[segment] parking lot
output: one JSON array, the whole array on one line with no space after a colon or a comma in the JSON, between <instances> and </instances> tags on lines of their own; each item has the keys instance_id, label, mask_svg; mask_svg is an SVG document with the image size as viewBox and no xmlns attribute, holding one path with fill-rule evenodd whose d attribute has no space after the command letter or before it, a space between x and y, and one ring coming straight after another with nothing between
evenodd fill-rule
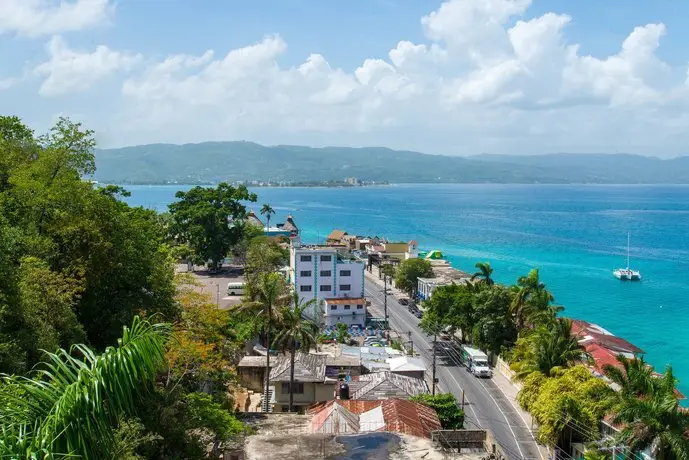
<instances>
[{"instance_id":1,"label":"parking lot","mask_svg":"<svg viewBox=\"0 0 689 460\"><path fill-rule=\"evenodd\" d=\"M205 267L196 267L192 273L200 285L199 289L210 296L211 300L215 302L220 309L228 309L235 305L241 303L242 295L232 296L227 296L227 286L229 282L243 282L243 269L239 266L226 266L218 273L210 273ZM187 266L183 264L177 265L177 271L181 273L189 272Z\"/></svg>"}]
</instances>

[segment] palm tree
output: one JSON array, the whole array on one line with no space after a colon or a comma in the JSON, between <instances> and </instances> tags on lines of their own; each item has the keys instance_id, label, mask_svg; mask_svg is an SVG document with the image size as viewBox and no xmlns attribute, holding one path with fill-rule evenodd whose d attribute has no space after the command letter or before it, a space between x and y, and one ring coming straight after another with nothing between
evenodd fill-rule
<instances>
[{"instance_id":1,"label":"palm tree","mask_svg":"<svg viewBox=\"0 0 689 460\"><path fill-rule=\"evenodd\" d=\"M474 265L478 271L472 275L472 280L479 279L488 286L494 285L494 281L491 277L493 270L489 262L479 262Z\"/></svg>"},{"instance_id":2,"label":"palm tree","mask_svg":"<svg viewBox=\"0 0 689 460\"><path fill-rule=\"evenodd\" d=\"M686 435L689 430L689 413L679 407L677 397L671 392L665 390L646 397L636 397L630 394L620 396L620 403L616 409L613 422L625 424L619 436L619 441L624 442L634 451L640 451L650 448L652 457L659 460L672 459L689 459L689 442Z\"/></svg>"},{"instance_id":3,"label":"palm tree","mask_svg":"<svg viewBox=\"0 0 689 460\"><path fill-rule=\"evenodd\" d=\"M269 392L269 387L271 336L272 325L278 322L280 310L278 307L284 305L285 295L285 286L282 276L278 273L267 273L263 274L258 285L258 292L255 301L247 302L240 307L240 310L250 312L254 314L256 319L256 325L262 329L264 333L266 348L265 390L264 397L266 400L265 411L268 412L268 404L267 400Z\"/></svg>"},{"instance_id":4,"label":"palm tree","mask_svg":"<svg viewBox=\"0 0 689 460\"><path fill-rule=\"evenodd\" d=\"M516 319L517 329L521 332L527 324L532 325L536 324L536 319L545 311L547 311L550 304L554 299L552 295L546 288L545 284L539 280L539 269L532 269L527 276L520 276L514 289L514 295L512 305L512 312Z\"/></svg>"},{"instance_id":5,"label":"palm tree","mask_svg":"<svg viewBox=\"0 0 689 460\"><path fill-rule=\"evenodd\" d=\"M0 417L2 424L0 431L0 458L52 458L66 456L89 458L105 458L114 442L113 429L121 416L133 414L137 405L165 362L165 344L170 332L169 326L164 324L151 324L135 316L131 328L125 327L116 347L108 347L100 356L84 345L73 345L69 351L60 348L56 353L46 353L47 358L33 377L5 376L0 387Z\"/></svg>"},{"instance_id":6,"label":"palm tree","mask_svg":"<svg viewBox=\"0 0 689 460\"><path fill-rule=\"evenodd\" d=\"M659 379L653 375L653 368L647 364L642 356L632 358L628 358L623 355L618 355L617 360L621 367L618 367L608 364L603 367L603 371L609 379L620 387L619 394L623 396L640 397L650 396L654 393L659 383L663 383L665 379Z\"/></svg>"},{"instance_id":7,"label":"palm tree","mask_svg":"<svg viewBox=\"0 0 689 460\"><path fill-rule=\"evenodd\" d=\"M559 318L547 326L541 326L528 336L519 340L525 341L526 349L521 360L516 363L517 378L523 378L534 372L539 372L547 376L555 375L563 369L586 357L586 352L579 343L576 337L571 334L572 321L565 318Z\"/></svg>"},{"instance_id":8,"label":"palm tree","mask_svg":"<svg viewBox=\"0 0 689 460\"><path fill-rule=\"evenodd\" d=\"M343 323L337 323L336 326L335 333L334 337L337 343L343 344L349 341L350 337L351 337L348 331L347 325Z\"/></svg>"},{"instance_id":9,"label":"palm tree","mask_svg":"<svg viewBox=\"0 0 689 460\"><path fill-rule=\"evenodd\" d=\"M269 229L270 227L270 222L271 216L275 214L275 212L273 208L268 204L263 204L262 209L261 207L260 213L261 215L265 215L267 220L267 227L265 228Z\"/></svg>"},{"instance_id":10,"label":"palm tree","mask_svg":"<svg viewBox=\"0 0 689 460\"><path fill-rule=\"evenodd\" d=\"M312 321L304 317L304 313L308 308L312 308L317 300L313 299L303 302L295 291L292 296L292 308L288 307L283 307L278 326L278 330L274 342L277 347L284 351L289 351L290 355L290 373L289 396L289 412L293 412L294 369L296 350L303 349L307 351L317 343L318 326Z\"/></svg>"}]
</instances>

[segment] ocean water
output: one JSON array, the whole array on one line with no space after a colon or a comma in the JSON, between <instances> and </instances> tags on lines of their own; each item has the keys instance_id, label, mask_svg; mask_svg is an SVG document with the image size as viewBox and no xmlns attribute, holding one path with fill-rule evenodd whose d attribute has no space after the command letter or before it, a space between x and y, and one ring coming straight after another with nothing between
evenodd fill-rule
<instances>
[{"instance_id":1,"label":"ocean water","mask_svg":"<svg viewBox=\"0 0 689 460\"><path fill-rule=\"evenodd\" d=\"M499 282L510 283L533 268L539 267L541 277L555 297L556 303L566 307L566 315L596 323L645 350L647 360L661 370L668 364L672 364L683 392L689 395L689 186L499 185L394 185L368 188L257 188L258 202L250 207L257 211L262 203L270 203L277 212L272 222L282 222L288 213L293 215L305 241L322 241L334 227L356 234L384 236L393 240L416 239L424 250L439 249L457 268L471 272L476 261L490 261ZM175 191L188 186L127 186L132 195L127 202L163 211L173 199ZM612 276L611 270L625 265L627 231L632 233L631 253L632 267L641 270L644 280L638 283L620 282Z\"/></svg>"}]
</instances>

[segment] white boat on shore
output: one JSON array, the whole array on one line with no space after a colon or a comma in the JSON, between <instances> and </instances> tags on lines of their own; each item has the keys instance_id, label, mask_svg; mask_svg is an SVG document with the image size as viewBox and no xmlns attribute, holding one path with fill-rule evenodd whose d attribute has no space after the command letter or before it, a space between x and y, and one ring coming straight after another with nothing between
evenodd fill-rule
<instances>
[{"instance_id":1,"label":"white boat on shore","mask_svg":"<svg viewBox=\"0 0 689 460\"><path fill-rule=\"evenodd\" d=\"M631 269L630 266L630 234L628 231L627 259L627 263L626 268L620 268L613 270L613 275L618 279L624 281L641 281L641 276L640 271Z\"/></svg>"}]
</instances>

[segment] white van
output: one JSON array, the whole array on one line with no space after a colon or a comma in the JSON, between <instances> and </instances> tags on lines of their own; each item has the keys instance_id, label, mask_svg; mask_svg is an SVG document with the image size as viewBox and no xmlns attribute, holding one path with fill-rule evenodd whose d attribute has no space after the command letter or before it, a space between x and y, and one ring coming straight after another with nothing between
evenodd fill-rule
<instances>
[{"instance_id":1,"label":"white van","mask_svg":"<svg viewBox=\"0 0 689 460\"><path fill-rule=\"evenodd\" d=\"M485 377L489 378L492 377L492 371L489 366L487 354L480 350L466 346L462 346L463 358L467 367L467 371L471 372L476 377Z\"/></svg>"},{"instance_id":2,"label":"white van","mask_svg":"<svg viewBox=\"0 0 689 460\"><path fill-rule=\"evenodd\" d=\"M227 295L230 296L240 296L244 294L245 286L246 285L242 282L229 282L227 288Z\"/></svg>"}]
</instances>

